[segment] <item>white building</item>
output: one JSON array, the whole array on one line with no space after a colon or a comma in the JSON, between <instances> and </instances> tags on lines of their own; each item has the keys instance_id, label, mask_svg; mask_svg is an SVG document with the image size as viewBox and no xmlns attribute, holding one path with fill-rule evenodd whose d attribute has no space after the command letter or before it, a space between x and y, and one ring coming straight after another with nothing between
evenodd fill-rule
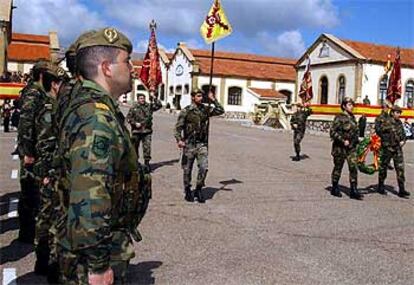
<instances>
[{"instance_id":1,"label":"white building","mask_svg":"<svg viewBox=\"0 0 414 285\"><path fill-rule=\"evenodd\" d=\"M393 61L397 47L387 46L370 43L338 39L334 36L329 34L322 34L308 49L305 53L298 61L296 65L297 73L296 81L300 84L302 80L307 60L305 55L309 55L311 62L311 68L312 82L314 97L311 104L339 104L344 96L349 96L355 99L357 103L361 103L367 95L372 105L380 105L382 100L386 95L388 78L384 74L384 67L387 61L387 56L391 54L391 61ZM402 92L403 96L402 100L398 100L397 104L403 107L413 107L414 85L414 49L407 49L401 48L401 66ZM298 88L295 96L297 101Z\"/></svg>"}]
</instances>

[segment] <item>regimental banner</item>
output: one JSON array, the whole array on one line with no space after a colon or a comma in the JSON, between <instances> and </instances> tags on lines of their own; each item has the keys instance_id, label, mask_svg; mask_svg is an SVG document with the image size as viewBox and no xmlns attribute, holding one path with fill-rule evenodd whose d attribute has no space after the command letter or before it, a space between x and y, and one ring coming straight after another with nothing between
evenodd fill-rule
<instances>
[{"instance_id":1,"label":"regimental banner","mask_svg":"<svg viewBox=\"0 0 414 285\"><path fill-rule=\"evenodd\" d=\"M360 104L355 104L354 106L353 113L356 115L360 115L364 114L368 117L376 117L380 114L382 110L381 106L375 106ZM336 115L342 112L340 106L336 104L329 105L323 104L325 105L310 105L314 115ZM401 118L407 118L414 119L414 109L402 108Z\"/></svg>"},{"instance_id":2,"label":"regimental banner","mask_svg":"<svg viewBox=\"0 0 414 285\"><path fill-rule=\"evenodd\" d=\"M210 44L214 42L231 34L232 32L232 28L225 14L221 4L219 0L215 0L209 12L200 28L201 37L202 36L207 44Z\"/></svg>"},{"instance_id":3,"label":"regimental banner","mask_svg":"<svg viewBox=\"0 0 414 285\"><path fill-rule=\"evenodd\" d=\"M26 85L22 83L0 83L0 99L16 99L19 97L20 93L20 92Z\"/></svg>"}]
</instances>

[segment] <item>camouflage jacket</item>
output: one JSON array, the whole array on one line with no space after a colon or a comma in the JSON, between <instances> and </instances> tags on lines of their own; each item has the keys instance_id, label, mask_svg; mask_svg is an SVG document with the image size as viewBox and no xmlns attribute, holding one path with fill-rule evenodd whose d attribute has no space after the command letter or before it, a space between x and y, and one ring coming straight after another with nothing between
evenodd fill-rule
<instances>
[{"instance_id":1,"label":"camouflage jacket","mask_svg":"<svg viewBox=\"0 0 414 285\"><path fill-rule=\"evenodd\" d=\"M26 156L37 157L37 153L36 149L37 139L40 131L35 118L38 118L38 114L44 103L44 101L47 95L42 86L36 82L32 82L30 86L27 86L22 93L21 100L21 110L19 123L18 128L18 146L19 152L21 156Z\"/></svg>"},{"instance_id":2,"label":"camouflage jacket","mask_svg":"<svg viewBox=\"0 0 414 285\"><path fill-rule=\"evenodd\" d=\"M56 111L56 99L48 94L44 97L43 105L39 109L35 116L36 126L38 133L36 148L38 155L38 160L35 165L34 169L36 176L42 178L50 176L52 171L52 164L53 160L54 152L56 148L57 138L57 127L54 119Z\"/></svg>"},{"instance_id":3,"label":"camouflage jacket","mask_svg":"<svg viewBox=\"0 0 414 285\"><path fill-rule=\"evenodd\" d=\"M161 101L154 99L154 101L150 103L139 104L138 102L134 104L132 108L129 111L127 115L127 121L131 126L132 134L152 133L153 117L153 112L158 111L162 106ZM137 123L141 124L141 128L138 128L134 125Z\"/></svg>"},{"instance_id":4,"label":"camouflage jacket","mask_svg":"<svg viewBox=\"0 0 414 285\"><path fill-rule=\"evenodd\" d=\"M390 115L381 118L378 122L376 120L375 129L376 133L380 136L381 140L381 144L383 148L387 148L392 151L400 147L400 143L406 140L405 132L401 120L396 120Z\"/></svg>"},{"instance_id":5,"label":"camouflage jacket","mask_svg":"<svg viewBox=\"0 0 414 285\"><path fill-rule=\"evenodd\" d=\"M128 131L124 125L124 118L115 101L105 90L92 81L84 80L79 90L72 99L68 108L63 116L59 139L59 151L61 155L62 175L59 180L59 184L68 188L63 190L63 227L58 228L58 238L61 246L86 260L89 270L93 272L101 272L108 269L112 245L112 232L121 230L127 231L129 221L126 215L126 185L138 168L137 156L129 137Z\"/></svg>"},{"instance_id":6,"label":"camouflage jacket","mask_svg":"<svg viewBox=\"0 0 414 285\"><path fill-rule=\"evenodd\" d=\"M180 113L178 117L177 122L175 126L175 138L177 142L181 140L185 142L190 144L201 143L208 143L208 139L209 117L222 115L225 112L223 107L219 103L216 99L213 103L212 101L213 106L207 106L203 104L199 106L192 104L184 108Z\"/></svg>"},{"instance_id":7,"label":"camouflage jacket","mask_svg":"<svg viewBox=\"0 0 414 285\"><path fill-rule=\"evenodd\" d=\"M304 132L305 132L306 126L306 122L308 117L312 114L312 110L309 108L307 108L303 110L299 110L293 114L293 115L290 122L292 127L295 131ZM297 128L295 128L294 129L293 124L297 124Z\"/></svg>"},{"instance_id":8,"label":"camouflage jacket","mask_svg":"<svg viewBox=\"0 0 414 285\"><path fill-rule=\"evenodd\" d=\"M73 94L77 93L79 89L81 86L81 81L75 78L73 78L66 82L62 83L62 85L60 89L56 101L57 99L57 102L55 120L58 127L60 124L61 119L64 113L64 112L69 105L72 95Z\"/></svg>"},{"instance_id":9,"label":"camouflage jacket","mask_svg":"<svg viewBox=\"0 0 414 285\"><path fill-rule=\"evenodd\" d=\"M358 143L359 129L354 115L344 111L342 113L335 116L333 123L330 130L330 137L333 143L331 153L333 156L345 154L351 151L356 149ZM344 145L345 140L348 140L350 144L347 146Z\"/></svg>"}]
</instances>

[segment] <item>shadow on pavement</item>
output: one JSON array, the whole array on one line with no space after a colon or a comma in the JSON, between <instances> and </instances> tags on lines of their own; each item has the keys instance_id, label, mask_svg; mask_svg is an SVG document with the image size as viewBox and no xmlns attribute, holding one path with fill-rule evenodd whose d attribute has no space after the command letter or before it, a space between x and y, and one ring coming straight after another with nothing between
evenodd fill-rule
<instances>
[{"instance_id":1,"label":"shadow on pavement","mask_svg":"<svg viewBox=\"0 0 414 285\"><path fill-rule=\"evenodd\" d=\"M207 200L213 199L214 195L219 191L232 191L234 190L230 188L226 188L226 186L234 184L239 184L243 183L243 182L233 178L232 179L218 182L223 185L219 188L209 187L203 188L203 197Z\"/></svg>"},{"instance_id":2,"label":"shadow on pavement","mask_svg":"<svg viewBox=\"0 0 414 285\"><path fill-rule=\"evenodd\" d=\"M311 158L306 154L302 154L304 155L300 155L300 160L303 160ZM290 158L292 161L296 161L294 160L296 157L296 156L290 156Z\"/></svg>"},{"instance_id":3,"label":"shadow on pavement","mask_svg":"<svg viewBox=\"0 0 414 285\"><path fill-rule=\"evenodd\" d=\"M151 163L151 170L153 171L164 166L170 166L175 164L179 162L179 159L171 159L173 160L164 161L155 163Z\"/></svg>"},{"instance_id":4,"label":"shadow on pavement","mask_svg":"<svg viewBox=\"0 0 414 285\"><path fill-rule=\"evenodd\" d=\"M19 222L17 217L12 217L14 218L10 218L3 220L0 221L0 234L6 233L6 232L15 230L19 228Z\"/></svg>"},{"instance_id":5,"label":"shadow on pavement","mask_svg":"<svg viewBox=\"0 0 414 285\"><path fill-rule=\"evenodd\" d=\"M16 199L20 198L19 197L20 192L19 191L17 192L7 193L1 196L0 197L0 215L4 215L8 213L10 206L10 201Z\"/></svg>"},{"instance_id":6,"label":"shadow on pavement","mask_svg":"<svg viewBox=\"0 0 414 285\"><path fill-rule=\"evenodd\" d=\"M33 272L29 272L19 277L14 281L13 281L7 285L17 284L20 285L38 285L43 284L41 285L48 284L49 284L46 279L45 277L37 275Z\"/></svg>"},{"instance_id":7,"label":"shadow on pavement","mask_svg":"<svg viewBox=\"0 0 414 285\"><path fill-rule=\"evenodd\" d=\"M9 245L1 248L0 251L0 265L10 262L13 262L21 259L29 254L34 250L34 246L29 244L22 243L17 240L17 239L12 241Z\"/></svg>"},{"instance_id":8,"label":"shadow on pavement","mask_svg":"<svg viewBox=\"0 0 414 285\"><path fill-rule=\"evenodd\" d=\"M154 272L154 270L160 267L163 263L160 261L145 261L147 262L143 262L136 264L130 264L128 268L128 276L127 274L128 283L126 284L148 285L155 284L155 277L152 276Z\"/></svg>"}]
</instances>

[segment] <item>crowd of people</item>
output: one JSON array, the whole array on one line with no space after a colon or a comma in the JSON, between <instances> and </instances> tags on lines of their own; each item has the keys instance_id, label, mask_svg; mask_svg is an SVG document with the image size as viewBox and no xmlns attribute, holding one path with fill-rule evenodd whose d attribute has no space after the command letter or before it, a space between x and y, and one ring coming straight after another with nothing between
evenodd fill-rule
<instances>
[{"instance_id":1,"label":"crowd of people","mask_svg":"<svg viewBox=\"0 0 414 285\"><path fill-rule=\"evenodd\" d=\"M11 72L7 71L8 72L3 72L0 76L0 82L17 83L26 83L28 82L30 78L30 74L28 73L23 73L19 71L15 72Z\"/></svg>"}]
</instances>

